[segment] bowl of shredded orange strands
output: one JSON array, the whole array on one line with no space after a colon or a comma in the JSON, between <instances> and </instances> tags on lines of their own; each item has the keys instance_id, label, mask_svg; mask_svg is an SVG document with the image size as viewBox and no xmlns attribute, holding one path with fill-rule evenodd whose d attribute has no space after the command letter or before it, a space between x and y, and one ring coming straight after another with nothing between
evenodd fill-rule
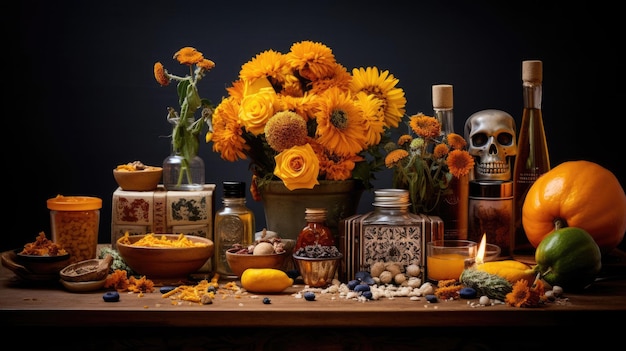
<instances>
[{"instance_id":1,"label":"bowl of shredded orange strands","mask_svg":"<svg viewBox=\"0 0 626 351\"><path fill-rule=\"evenodd\" d=\"M191 274L196 272L214 255L214 244L212 240L198 236L179 234L156 234L152 233L140 235L131 235L127 233L117 240L116 247L121 257L133 271L150 279L186 278Z\"/></svg>"}]
</instances>

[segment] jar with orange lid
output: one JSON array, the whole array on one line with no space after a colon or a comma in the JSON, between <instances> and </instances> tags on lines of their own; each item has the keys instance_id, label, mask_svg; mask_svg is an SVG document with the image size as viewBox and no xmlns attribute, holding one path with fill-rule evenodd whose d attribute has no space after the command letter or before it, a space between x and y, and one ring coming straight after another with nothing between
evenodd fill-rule
<instances>
[{"instance_id":1,"label":"jar with orange lid","mask_svg":"<svg viewBox=\"0 0 626 351\"><path fill-rule=\"evenodd\" d=\"M47 200L47 206L50 211L52 238L53 241L61 246L70 253L70 262L73 263L97 258L97 251L99 227L100 215L100 210L102 206L102 199L96 197L82 196L65 196L59 195Z\"/></svg>"}]
</instances>

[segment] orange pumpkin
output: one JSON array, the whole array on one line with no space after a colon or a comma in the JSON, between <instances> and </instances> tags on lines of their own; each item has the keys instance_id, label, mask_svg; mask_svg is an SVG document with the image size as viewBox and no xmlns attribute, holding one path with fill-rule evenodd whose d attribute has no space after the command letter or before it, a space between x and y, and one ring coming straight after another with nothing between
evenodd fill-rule
<instances>
[{"instance_id":1,"label":"orange pumpkin","mask_svg":"<svg viewBox=\"0 0 626 351\"><path fill-rule=\"evenodd\" d=\"M584 229L592 236L603 253L608 253L620 244L626 231L626 195L616 176L609 170L595 163L588 161L568 161L560 164L538 178L529 189L522 208L522 225L531 244L536 248L543 238L555 230L562 227L576 227Z\"/></svg>"}]
</instances>

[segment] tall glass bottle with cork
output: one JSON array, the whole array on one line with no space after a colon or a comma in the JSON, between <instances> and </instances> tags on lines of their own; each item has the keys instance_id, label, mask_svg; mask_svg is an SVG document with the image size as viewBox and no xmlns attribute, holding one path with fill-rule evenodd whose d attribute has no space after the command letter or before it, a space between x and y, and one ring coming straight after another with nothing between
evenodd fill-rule
<instances>
[{"instance_id":1,"label":"tall glass bottle with cork","mask_svg":"<svg viewBox=\"0 0 626 351\"><path fill-rule=\"evenodd\" d=\"M436 214L444 221L444 239L467 239L468 231L468 212L469 190L469 175L465 175L460 178L452 177L449 186L453 191L442 200L439 206L439 210ZM434 117L438 120L441 126L440 140L445 140L450 133L454 133L453 102L453 86L448 84L432 85L432 101L434 113Z\"/></svg>"},{"instance_id":2,"label":"tall glass bottle with cork","mask_svg":"<svg viewBox=\"0 0 626 351\"><path fill-rule=\"evenodd\" d=\"M522 64L523 98L523 110L521 126L518 133L517 153L514 165L513 184L515 215L515 232L511 244L511 253L516 260L534 262L534 248L527 238L522 223L522 208L528 190L538 177L550 170L549 154L542 114L542 84L543 74L542 60L524 60Z\"/></svg>"},{"instance_id":3,"label":"tall glass bottle with cork","mask_svg":"<svg viewBox=\"0 0 626 351\"><path fill-rule=\"evenodd\" d=\"M231 248L233 244L241 244L245 246L254 243L255 223L254 213L246 205L245 188L245 182L233 181L225 181L223 184L223 207L216 212L214 224L214 243L215 247L214 256L214 262L215 272L219 274L221 278L232 279L236 278L229 266L226 257L226 251Z\"/></svg>"}]
</instances>

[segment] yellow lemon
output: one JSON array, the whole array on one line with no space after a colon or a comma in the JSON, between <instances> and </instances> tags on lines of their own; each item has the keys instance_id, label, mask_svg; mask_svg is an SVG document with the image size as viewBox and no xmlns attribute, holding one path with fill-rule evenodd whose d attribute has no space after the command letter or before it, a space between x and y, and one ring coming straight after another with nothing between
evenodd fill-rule
<instances>
[{"instance_id":1,"label":"yellow lemon","mask_svg":"<svg viewBox=\"0 0 626 351\"><path fill-rule=\"evenodd\" d=\"M476 265L477 270L500 276L512 284L521 279L525 279L531 284L533 283L536 277L535 271L528 265L522 262L514 260L504 260L500 261L491 261Z\"/></svg>"},{"instance_id":2,"label":"yellow lemon","mask_svg":"<svg viewBox=\"0 0 626 351\"><path fill-rule=\"evenodd\" d=\"M248 268L241 274L241 284L243 288L251 292L258 293L278 293L293 285L293 279L288 276L285 272L277 269L265 268Z\"/></svg>"}]
</instances>

